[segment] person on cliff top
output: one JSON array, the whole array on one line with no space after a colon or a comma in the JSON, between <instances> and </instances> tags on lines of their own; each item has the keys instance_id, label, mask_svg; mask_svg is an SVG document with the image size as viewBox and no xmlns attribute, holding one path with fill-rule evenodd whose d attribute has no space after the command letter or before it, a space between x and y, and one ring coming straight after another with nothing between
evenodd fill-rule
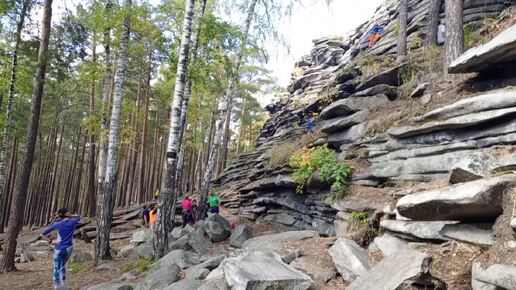
<instances>
[{"instance_id":1,"label":"person on cliff top","mask_svg":"<svg viewBox=\"0 0 516 290\"><path fill-rule=\"evenodd\" d=\"M381 37L381 32L382 32L384 28L385 27L378 22L375 22L375 23L371 29L370 34L369 45L370 49L376 42L378 42Z\"/></svg>"},{"instance_id":2,"label":"person on cliff top","mask_svg":"<svg viewBox=\"0 0 516 290\"><path fill-rule=\"evenodd\" d=\"M208 212L212 214L219 214L219 210L220 198L215 194L213 193L212 192L208 198L208 203L209 207Z\"/></svg>"},{"instance_id":3,"label":"person on cliff top","mask_svg":"<svg viewBox=\"0 0 516 290\"><path fill-rule=\"evenodd\" d=\"M76 227L80 220L80 215L71 215L66 208L61 208L57 213L59 221L56 221L48 227L41 233L40 237L51 245L52 240L48 235L54 231L58 231L57 239L57 243L54 249L53 259L54 263L53 275L54 289L61 287L66 287L66 263L71 255L73 248L73 235Z\"/></svg>"}]
</instances>

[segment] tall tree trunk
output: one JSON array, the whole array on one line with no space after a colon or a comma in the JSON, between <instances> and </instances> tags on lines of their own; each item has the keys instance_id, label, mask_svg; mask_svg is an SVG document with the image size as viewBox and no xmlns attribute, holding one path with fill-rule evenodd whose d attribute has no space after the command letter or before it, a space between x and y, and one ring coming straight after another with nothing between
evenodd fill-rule
<instances>
[{"instance_id":1,"label":"tall tree trunk","mask_svg":"<svg viewBox=\"0 0 516 290\"><path fill-rule=\"evenodd\" d=\"M104 76L102 98L102 114L100 138L99 150L98 181L99 186L97 200L97 208L102 207L103 196L102 198L103 190L101 186L105 178L108 150L108 144L106 135L109 125L110 98L111 94L111 86L113 75L111 60L110 40L111 36L110 28L108 27L104 33L104 43L106 71ZM105 8L106 12L109 12L111 8L111 3L108 1Z\"/></svg>"},{"instance_id":2,"label":"tall tree trunk","mask_svg":"<svg viewBox=\"0 0 516 290\"><path fill-rule=\"evenodd\" d=\"M8 98L6 112L6 123L0 139L0 202L4 199L5 186L6 180L6 169L7 157L9 153L7 145L9 141L11 132L12 122L12 109L14 101L14 96L16 87L16 83L18 60L18 53L21 40L21 34L28 8L30 4L30 0L24 0L23 2L19 21L17 25L16 36L16 40L12 58L11 76L9 85ZM4 232L3 224L4 224L3 214L4 208L0 206L0 233Z\"/></svg>"},{"instance_id":3,"label":"tall tree trunk","mask_svg":"<svg viewBox=\"0 0 516 290\"><path fill-rule=\"evenodd\" d=\"M43 7L43 17L37 68L35 82L35 86L32 101L31 117L27 131L27 139L22 166L16 183L9 220L9 227L5 241L4 248L4 256L0 266L0 271L12 271L15 267L14 262L18 235L22 225L22 220L32 168L35 148L38 134L40 113L44 87L47 62L48 48L51 24L52 7L52 0L45 0Z\"/></svg>"},{"instance_id":4,"label":"tall tree trunk","mask_svg":"<svg viewBox=\"0 0 516 290\"><path fill-rule=\"evenodd\" d=\"M146 157L145 159L146 149L147 134L148 124L148 118L151 89L152 67L152 49L149 44L149 50L150 50L148 63L147 74L147 87L144 110L143 129L141 138L139 162L140 166L139 178L138 201L139 203L143 203L145 200L145 179Z\"/></svg>"},{"instance_id":5,"label":"tall tree trunk","mask_svg":"<svg viewBox=\"0 0 516 290\"><path fill-rule=\"evenodd\" d=\"M88 183L87 192L89 208L88 213L88 217L94 217L96 208L95 197L96 193L95 172L95 156L96 158L95 135L92 133L90 133L89 141L88 164ZM96 85L96 81L92 80L90 87L89 110L89 115L92 116L94 115L95 107ZM92 62L94 63L97 61L96 56L96 36L94 33L93 37L92 52Z\"/></svg>"},{"instance_id":6,"label":"tall tree trunk","mask_svg":"<svg viewBox=\"0 0 516 290\"><path fill-rule=\"evenodd\" d=\"M439 22L439 18L441 3L442 0L430 0L429 4L428 21L428 33L427 37L428 39L428 43L427 41L428 46L433 46L437 45L438 26Z\"/></svg>"},{"instance_id":7,"label":"tall tree trunk","mask_svg":"<svg viewBox=\"0 0 516 290\"><path fill-rule=\"evenodd\" d=\"M114 89L113 106L110 123L108 151L105 178L102 182L101 188L103 189L102 197L103 201L99 211L100 218L98 222L96 244L97 256L103 259L111 258L109 240L112 218L113 214L114 200L117 182L118 160L118 154L119 128L121 110L121 106L123 94L123 85L124 77L127 66L127 56L130 33L130 15L129 11L132 5L132 0L126 0L124 5L126 9L123 24L123 29L120 44L120 48L118 61L114 79Z\"/></svg>"},{"instance_id":8,"label":"tall tree trunk","mask_svg":"<svg viewBox=\"0 0 516 290\"><path fill-rule=\"evenodd\" d=\"M446 29L445 33L446 37L445 46L445 68L446 72L451 63L464 52L464 42L463 19L463 0L445 0L446 22Z\"/></svg>"},{"instance_id":9,"label":"tall tree trunk","mask_svg":"<svg viewBox=\"0 0 516 290\"><path fill-rule=\"evenodd\" d=\"M189 103L191 96L193 83L189 77L186 82L181 110L180 125L181 126L179 140L179 153L178 164L176 172L176 187L174 191L177 192L179 191L183 173L183 165L185 150L183 143L183 137L186 130L187 116L188 109ZM191 51L192 59L191 63L189 67L193 67L196 63L198 54L197 53L202 25L201 24L202 20L204 16L206 5L207 0L201 0L199 9L195 18L193 32L192 37L192 41L193 45Z\"/></svg>"},{"instance_id":10,"label":"tall tree trunk","mask_svg":"<svg viewBox=\"0 0 516 290\"><path fill-rule=\"evenodd\" d=\"M231 74L225 94L220 100L218 106L219 112L214 140L210 149L210 157L206 167L204 170L204 174L202 179L200 203L199 204L198 219L203 219L206 211L207 198L214 169L216 158L216 153L220 147L221 139L224 127L224 121L229 105L230 100L232 97L235 83L235 79L239 77L239 71L243 59L249 32L256 5L258 0L251 0L248 10L245 23L243 38L240 44L240 49L238 53L233 73Z\"/></svg>"},{"instance_id":11,"label":"tall tree trunk","mask_svg":"<svg viewBox=\"0 0 516 290\"><path fill-rule=\"evenodd\" d=\"M217 176L221 174L223 170L226 166L226 164L228 156L228 151L230 136L231 130L230 132L231 114L231 104L227 111L224 130L222 149L220 156L220 161L219 168L217 174Z\"/></svg>"},{"instance_id":12,"label":"tall tree trunk","mask_svg":"<svg viewBox=\"0 0 516 290\"><path fill-rule=\"evenodd\" d=\"M194 0L187 0L185 4L185 12L177 71L173 98L171 110L169 139L168 139L166 159L166 174L163 188L160 200L160 213L157 221L155 225L154 238L154 248L157 257L163 257L168 251L168 237L170 221L173 220L175 211L176 195L174 191L175 187L175 182L180 140L179 141L181 126L180 122L181 112L181 107L183 99L186 76L186 72L188 65L190 43L190 39L192 31L192 22L194 6Z\"/></svg>"},{"instance_id":13,"label":"tall tree trunk","mask_svg":"<svg viewBox=\"0 0 516 290\"><path fill-rule=\"evenodd\" d=\"M408 0L400 0L399 5L398 29L397 50L397 56L399 61L403 61L407 54L407 24L408 4Z\"/></svg>"}]
</instances>

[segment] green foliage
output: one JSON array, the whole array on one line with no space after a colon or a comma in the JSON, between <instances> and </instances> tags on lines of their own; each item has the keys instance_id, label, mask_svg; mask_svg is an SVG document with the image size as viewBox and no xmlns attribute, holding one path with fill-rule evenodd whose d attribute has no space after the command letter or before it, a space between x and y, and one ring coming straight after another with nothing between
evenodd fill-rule
<instances>
[{"instance_id":1,"label":"green foliage","mask_svg":"<svg viewBox=\"0 0 516 290\"><path fill-rule=\"evenodd\" d=\"M153 261L153 259L143 258L139 258L139 259L131 263L126 264L122 267L122 271L125 272L132 272L138 274L146 272L150 267Z\"/></svg>"},{"instance_id":2,"label":"green foliage","mask_svg":"<svg viewBox=\"0 0 516 290\"><path fill-rule=\"evenodd\" d=\"M464 28L464 48L467 49L472 47L476 45L481 42L481 37L479 33L478 32L478 27L475 25L466 25Z\"/></svg>"},{"instance_id":3,"label":"green foliage","mask_svg":"<svg viewBox=\"0 0 516 290\"><path fill-rule=\"evenodd\" d=\"M370 213L366 212L352 212L351 215L352 215L352 219L362 224L367 224L369 221L370 217Z\"/></svg>"},{"instance_id":4,"label":"green foliage","mask_svg":"<svg viewBox=\"0 0 516 290\"><path fill-rule=\"evenodd\" d=\"M335 198L340 198L345 194L346 184L352 173L352 168L345 163L340 162L337 160L335 152L325 145L317 148L304 148L299 150L292 155L289 160L289 164L294 170L293 176L297 184L298 184L297 191L299 193L303 192L304 186L307 181L318 170L321 180L332 182L332 190L335 194Z\"/></svg>"},{"instance_id":5,"label":"green foliage","mask_svg":"<svg viewBox=\"0 0 516 290\"><path fill-rule=\"evenodd\" d=\"M68 266L70 272L72 273L76 273L81 272L85 270L86 270L86 266L85 262L81 261L77 261L75 262L71 262Z\"/></svg>"}]
</instances>

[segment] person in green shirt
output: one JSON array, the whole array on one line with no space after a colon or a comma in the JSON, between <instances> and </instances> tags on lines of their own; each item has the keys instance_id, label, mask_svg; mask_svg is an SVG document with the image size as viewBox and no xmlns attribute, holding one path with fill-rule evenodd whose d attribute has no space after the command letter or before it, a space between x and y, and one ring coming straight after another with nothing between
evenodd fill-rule
<instances>
[{"instance_id":1,"label":"person in green shirt","mask_svg":"<svg viewBox=\"0 0 516 290\"><path fill-rule=\"evenodd\" d=\"M219 209L220 199L216 194L213 193L212 192L208 198L208 203L209 207L208 212L214 214L216 213L217 214L219 213Z\"/></svg>"},{"instance_id":2,"label":"person in green shirt","mask_svg":"<svg viewBox=\"0 0 516 290\"><path fill-rule=\"evenodd\" d=\"M158 200L160 196L160 192L159 187L154 194L154 200Z\"/></svg>"}]
</instances>

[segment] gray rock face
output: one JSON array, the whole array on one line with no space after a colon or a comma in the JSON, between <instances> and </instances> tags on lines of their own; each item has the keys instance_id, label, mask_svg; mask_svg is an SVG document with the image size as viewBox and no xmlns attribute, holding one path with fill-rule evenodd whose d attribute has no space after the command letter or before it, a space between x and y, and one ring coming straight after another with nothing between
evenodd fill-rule
<instances>
[{"instance_id":1,"label":"gray rock face","mask_svg":"<svg viewBox=\"0 0 516 290\"><path fill-rule=\"evenodd\" d=\"M121 249L120 254L122 257L126 257L137 256L137 248L132 244L130 244L125 246Z\"/></svg>"},{"instance_id":2,"label":"gray rock face","mask_svg":"<svg viewBox=\"0 0 516 290\"><path fill-rule=\"evenodd\" d=\"M242 247L243 243L249 239L253 238L252 228L250 225L246 224L242 224L238 226L232 231L230 238L230 245L235 247L240 248Z\"/></svg>"},{"instance_id":3,"label":"gray rock face","mask_svg":"<svg viewBox=\"0 0 516 290\"><path fill-rule=\"evenodd\" d=\"M514 231L516 231L516 218L513 218L510 223L510 224Z\"/></svg>"},{"instance_id":4,"label":"gray rock face","mask_svg":"<svg viewBox=\"0 0 516 290\"><path fill-rule=\"evenodd\" d=\"M341 238L340 237L329 250L329 253L337 269L346 282L351 282L374 266L372 259L368 255L366 251L358 246L354 241Z\"/></svg>"},{"instance_id":5,"label":"gray rock face","mask_svg":"<svg viewBox=\"0 0 516 290\"><path fill-rule=\"evenodd\" d=\"M360 276L345 289L350 290L363 290L378 289L387 290L406 289L411 285L417 282L418 286L426 285L427 286L433 286L432 278L429 272L431 257L426 254L413 250L406 250L397 253L397 255L384 258L381 262L367 272Z\"/></svg>"},{"instance_id":6,"label":"gray rock face","mask_svg":"<svg viewBox=\"0 0 516 290\"><path fill-rule=\"evenodd\" d=\"M141 230L133 232L132 237L130 241L130 243L137 244L139 244L151 241L153 236L151 231L147 229L142 229L144 230Z\"/></svg>"},{"instance_id":7,"label":"gray rock face","mask_svg":"<svg viewBox=\"0 0 516 290\"><path fill-rule=\"evenodd\" d=\"M204 226L200 226L198 225L194 231L187 236L187 241L188 239L187 245L182 249L186 249L190 248L194 251L200 254L206 254L208 253L208 249L211 244L210 237L206 231ZM216 226L212 224L213 230L217 230ZM182 239L178 240L179 241Z\"/></svg>"},{"instance_id":8,"label":"gray rock face","mask_svg":"<svg viewBox=\"0 0 516 290\"><path fill-rule=\"evenodd\" d=\"M142 244L137 247L137 251L138 257L143 258L150 259L154 258L154 251L153 246L149 243L145 243L143 244Z\"/></svg>"},{"instance_id":9,"label":"gray rock face","mask_svg":"<svg viewBox=\"0 0 516 290\"><path fill-rule=\"evenodd\" d=\"M205 281L205 283L200 286L197 290L229 290L229 286L228 286L225 278L224 277L220 277L218 278L217 278Z\"/></svg>"},{"instance_id":10,"label":"gray rock face","mask_svg":"<svg viewBox=\"0 0 516 290\"><path fill-rule=\"evenodd\" d=\"M202 281L195 279L183 279L183 280L171 284L163 289L164 290L197 290L202 285Z\"/></svg>"},{"instance_id":11,"label":"gray rock face","mask_svg":"<svg viewBox=\"0 0 516 290\"><path fill-rule=\"evenodd\" d=\"M174 264L168 264L156 269L146 276L144 280L135 287L135 290L160 289L162 289L171 284L179 280L179 274L181 269L178 265Z\"/></svg>"},{"instance_id":12,"label":"gray rock face","mask_svg":"<svg viewBox=\"0 0 516 290\"><path fill-rule=\"evenodd\" d=\"M250 183L239 190L244 193L249 192L255 190L264 190L268 189L287 188L294 188L297 186L293 178L294 177L283 175L272 176L274 177L263 178Z\"/></svg>"},{"instance_id":13,"label":"gray rock face","mask_svg":"<svg viewBox=\"0 0 516 290\"><path fill-rule=\"evenodd\" d=\"M206 232L212 242L221 242L227 239L231 234L231 226L227 220L220 215L216 214L208 217L204 226Z\"/></svg>"},{"instance_id":14,"label":"gray rock face","mask_svg":"<svg viewBox=\"0 0 516 290\"><path fill-rule=\"evenodd\" d=\"M342 131L333 133L328 136L327 143L330 144L337 145L345 143L351 143L355 141L364 136L367 130L367 123L360 123Z\"/></svg>"},{"instance_id":15,"label":"gray rock face","mask_svg":"<svg viewBox=\"0 0 516 290\"><path fill-rule=\"evenodd\" d=\"M273 251L280 251L283 243L292 241L296 241L303 240L311 238L319 237L318 232L314 231L292 231L290 232L285 232L276 234L268 235L261 236L250 239L243 243L242 249L250 250Z\"/></svg>"},{"instance_id":16,"label":"gray rock face","mask_svg":"<svg viewBox=\"0 0 516 290\"><path fill-rule=\"evenodd\" d=\"M234 290L249 290L272 289L299 290L305 290L311 287L313 282L308 276L284 263L279 255L275 253L254 252L244 255L227 259L224 268L224 273L227 283Z\"/></svg>"},{"instance_id":17,"label":"gray rock face","mask_svg":"<svg viewBox=\"0 0 516 290\"><path fill-rule=\"evenodd\" d=\"M188 234L188 231L186 229L179 226L174 228L171 233L172 237L177 240L178 239L179 239L183 236Z\"/></svg>"},{"instance_id":18,"label":"gray rock face","mask_svg":"<svg viewBox=\"0 0 516 290\"><path fill-rule=\"evenodd\" d=\"M493 242L492 231L492 224L453 224L449 225L445 225L441 231L440 234L445 237L467 243L481 246L486 247L491 246Z\"/></svg>"},{"instance_id":19,"label":"gray rock face","mask_svg":"<svg viewBox=\"0 0 516 290\"><path fill-rule=\"evenodd\" d=\"M491 265L484 269L478 262L474 262L472 268L472 282L473 290L497 289L510 289L508 290L516 289L516 266L512 266L497 264Z\"/></svg>"},{"instance_id":20,"label":"gray rock face","mask_svg":"<svg viewBox=\"0 0 516 290\"><path fill-rule=\"evenodd\" d=\"M496 69L501 66L509 64L512 62L516 61L516 25L514 25L507 29L486 44L472 48L467 51L451 63L448 69L449 73L459 73L478 72Z\"/></svg>"},{"instance_id":21,"label":"gray rock face","mask_svg":"<svg viewBox=\"0 0 516 290\"><path fill-rule=\"evenodd\" d=\"M340 131L346 128L348 128L363 122L366 120L367 113L366 109L353 114L349 116L343 117L338 117L325 121L321 127L321 131L325 133L331 133Z\"/></svg>"},{"instance_id":22,"label":"gray rock face","mask_svg":"<svg viewBox=\"0 0 516 290\"><path fill-rule=\"evenodd\" d=\"M477 180L487 176L493 169L497 167L497 160L490 154L483 152L475 152L466 158L461 160L460 162L453 167L450 173L450 178L449 182L452 184Z\"/></svg>"},{"instance_id":23,"label":"gray rock face","mask_svg":"<svg viewBox=\"0 0 516 290\"><path fill-rule=\"evenodd\" d=\"M383 220L380 222L380 226L395 235L398 235L410 240L418 241L422 240L439 241L444 241L449 239L443 237L440 233L446 224L451 224L455 222L436 221L430 222L416 222L412 221L390 220Z\"/></svg>"},{"instance_id":24,"label":"gray rock face","mask_svg":"<svg viewBox=\"0 0 516 290\"><path fill-rule=\"evenodd\" d=\"M506 108L502 109L487 111L454 117L444 121L439 121L429 122L419 126L405 126L392 128L387 131L392 136L398 138L405 138L447 129L457 129L476 125L507 116L516 113L516 108Z\"/></svg>"},{"instance_id":25,"label":"gray rock face","mask_svg":"<svg viewBox=\"0 0 516 290\"><path fill-rule=\"evenodd\" d=\"M314 263L307 260L307 258L302 256L296 259L292 262L290 264L293 268L302 272L309 276L315 281L325 284L329 281L337 276L338 272L335 267L327 267L326 265L322 265L318 263Z\"/></svg>"},{"instance_id":26,"label":"gray rock face","mask_svg":"<svg viewBox=\"0 0 516 290\"><path fill-rule=\"evenodd\" d=\"M510 88L493 91L485 94L461 100L455 103L437 109L429 112L416 119L419 121L435 119L446 119L459 116L483 111L507 108L516 106L516 89Z\"/></svg>"},{"instance_id":27,"label":"gray rock face","mask_svg":"<svg viewBox=\"0 0 516 290\"><path fill-rule=\"evenodd\" d=\"M187 252L182 250L173 250L163 257L157 261L152 265L152 269L159 269L168 266L172 265L176 265L183 269L191 267L191 266L199 263L199 255L191 252Z\"/></svg>"},{"instance_id":28,"label":"gray rock face","mask_svg":"<svg viewBox=\"0 0 516 290\"><path fill-rule=\"evenodd\" d=\"M360 91L357 92L350 96L351 97L361 97L372 96L382 94L386 95L389 99L393 99L397 97L397 87L384 84L380 84L373 87Z\"/></svg>"},{"instance_id":29,"label":"gray rock face","mask_svg":"<svg viewBox=\"0 0 516 290\"><path fill-rule=\"evenodd\" d=\"M363 109L366 109L371 106L380 105L389 101L387 96L381 94L373 96L348 98L340 100L334 102L328 106L320 113L319 117L324 120L328 120L333 118L350 115Z\"/></svg>"},{"instance_id":30,"label":"gray rock face","mask_svg":"<svg viewBox=\"0 0 516 290\"><path fill-rule=\"evenodd\" d=\"M411 92L410 97L411 98L418 98L423 96L425 92L429 85L429 83L424 83L420 84Z\"/></svg>"},{"instance_id":31,"label":"gray rock face","mask_svg":"<svg viewBox=\"0 0 516 290\"><path fill-rule=\"evenodd\" d=\"M103 283L83 288L85 290L133 290L134 288L133 286L125 284L107 282L109 283ZM67 290L71 288L69 288L59 288L57 289Z\"/></svg>"},{"instance_id":32,"label":"gray rock face","mask_svg":"<svg viewBox=\"0 0 516 290\"><path fill-rule=\"evenodd\" d=\"M73 263L74 262L81 262L88 261L93 259L92 255L90 253L78 250L74 250L76 251L73 251L71 256L70 257L69 261Z\"/></svg>"},{"instance_id":33,"label":"gray rock face","mask_svg":"<svg viewBox=\"0 0 516 290\"><path fill-rule=\"evenodd\" d=\"M408 195L401 198L398 202L396 208L401 215L415 220L471 220L487 218L495 218L502 213L502 194L505 189L516 181L516 175L504 175L506 176L495 177L464 183L445 188Z\"/></svg>"},{"instance_id":34,"label":"gray rock face","mask_svg":"<svg viewBox=\"0 0 516 290\"><path fill-rule=\"evenodd\" d=\"M400 73L402 69L406 66L406 64L402 64L382 72L379 74L370 78L359 85L356 89L358 91L364 90L372 87L377 85L384 84L394 86L398 86L401 84L400 77Z\"/></svg>"},{"instance_id":35,"label":"gray rock face","mask_svg":"<svg viewBox=\"0 0 516 290\"><path fill-rule=\"evenodd\" d=\"M387 233L386 233L381 236L377 237L374 239L374 243L383 254L385 256L392 256L396 254L397 252L402 251L407 249L408 245L408 241L399 238L391 235Z\"/></svg>"}]
</instances>

